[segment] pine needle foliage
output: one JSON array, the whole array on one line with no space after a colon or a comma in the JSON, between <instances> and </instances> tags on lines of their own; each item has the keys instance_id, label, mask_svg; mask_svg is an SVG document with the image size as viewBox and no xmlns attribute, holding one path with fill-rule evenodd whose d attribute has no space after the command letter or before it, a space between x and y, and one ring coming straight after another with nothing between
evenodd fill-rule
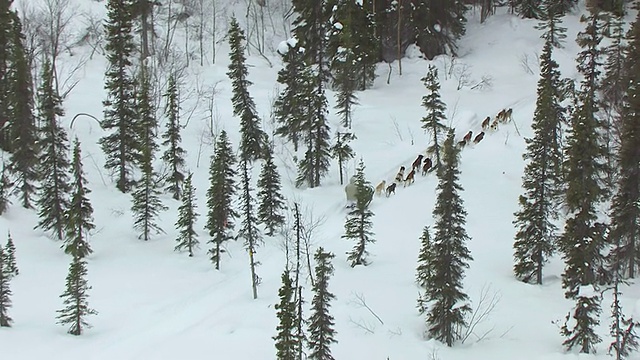
<instances>
[{"instance_id":1,"label":"pine needle foliage","mask_svg":"<svg viewBox=\"0 0 640 360\"><path fill-rule=\"evenodd\" d=\"M85 319L90 315L96 315L97 311L89 307L88 300L88 292L91 288L86 279L87 274L86 261L80 257L74 256L70 265L68 274L66 278L66 289L60 297L63 299L64 308L57 311L59 315L56 317L58 325L69 326L68 333L77 336L81 335L90 326Z\"/></svg>"},{"instance_id":2,"label":"pine needle foliage","mask_svg":"<svg viewBox=\"0 0 640 360\"><path fill-rule=\"evenodd\" d=\"M188 251L189 257L193 257L194 251L199 245L197 234L195 230L195 224L199 215L196 211L196 207L195 188L192 184L192 173L189 173L184 183L184 190L182 198L182 203L178 209L178 218L175 225L179 232L177 240L178 244L174 248L175 251L182 251L186 249Z\"/></svg>"},{"instance_id":3,"label":"pine needle foliage","mask_svg":"<svg viewBox=\"0 0 640 360\"><path fill-rule=\"evenodd\" d=\"M357 190L355 207L348 213L345 224L345 232L342 238L345 239L355 241L354 247L348 254L347 261L350 262L350 266L364 265L365 266L369 264L368 257L367 244L374 243L373 233L372 229L373 225L372 219L375 214L368 208L372 198L374 189L365 177L365 166L363 161L361 160L358 165L355 176L355 185Z\"/></svg>"},{"instance_id":4,"label":"pine needle foliage","mask_svg":"<svg viewBox=\"0 0 640 360\"><path fill-rule=\"evenodd\" d=\"M83 169L80 141L76 137L74 144L72 162L71 200L66 215L67 220L65 230L66 234L65 241L63 246L65 253L81 258L85 257L93 252L88 241L88 237L90 232L96 228L93 222L93 208L88 197L91 191L87 186L87 181Z\"/></svg>"}]
</instances>

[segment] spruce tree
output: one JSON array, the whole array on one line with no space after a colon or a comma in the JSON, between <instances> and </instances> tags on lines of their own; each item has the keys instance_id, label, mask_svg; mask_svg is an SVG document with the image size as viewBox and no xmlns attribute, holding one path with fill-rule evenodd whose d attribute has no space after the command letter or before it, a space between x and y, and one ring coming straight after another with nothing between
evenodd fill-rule
<instances>
[{"instance_id":1,"label":"spruce tree","mask_svg":"<svg viewBox=\"0 0 640 360\"><path fill-rule=\"evenodd\" d=\"M411 28L415 34L415 42L428 59L433 59L436 55L447 54L456 55L457 49L457 42L465 33L467 4L462 0L444 0L436 2L428 1L419 1L410 5L410 22Z\"/></svg>"},{"instance_id":2,"label":"spruce tree","mask_svg":"<svg viewBox=\"0 0 640 360\"><path fill-rule=\"evenodd\" d=\"M546 41L550 41L552 45L557 48L563 48L562 44L566 36L566 27L561 26L563 14L560 13L557 0L543 0L541 5L540 14L541 21L535 28L544 32L540 37Z\"/></svg>"},{"instance_id":3,"label":"spruce tree","mask_svg":"<svg viewBox=\"0 0 640 360\"><path fill-rule=\"evenodd\" d=\"M8 311L12 304L11 299L12 293L10 287L10 279L7 275L6 264L6 256L2 247L0 247L0 327L10 327L13 322L12 318L8 315Z\"/></svg>"},{"instance_id":4,"label":"spruce tree","mask_svg":"<svg viewBox=\"0 0 640 360\"><path fill-rule=\"evenodd\" d=\"M182 194L182 186L185 177L183 171L186 152L181 146L180 103L179 94L177 85L175 75L171 74L169 79L167 92L163 95L166 99L165 111L165 115L167 119L166 130L162 136L164 140L162 144L167 147L162 157L162 159L169 168L170 172L166 181L168 183L166 190L171 193L174 199L179 200Z\"/></svg>"},{"instance_id":5,"label":"spruce tree","mask_svg":"<svg viewBox=\"0 0 640 360\"><path fill-rule=\"evenodd\" d=\"M447 128L444 123L446 116L444 113L446 106L440 96L440 84L438 78L438 73L435 66L430 65L426 77L421 79L429 92L422 97L422 106L427 110L427 115L421 119L423 129L425 129L431 138L431 144L426 151L432 153L437 157L435 165L439 168L441 164L441 142Z\"/></svg>"},{"instance_id":6,"label":"spruce tree","mask_svg":"<svg viewBox=\"0 0 640 360\"><path fill-rule=\"evenodd\" d=\"M284 68L278 72L277 82L285 86L274 101L273 112L277 126L274 134L280 136L293 143L294 151L298 152L298 146L305 141L307 134L304 130L304 125L308 112L306 98L308 94L309 83L305 80L309 78L306 74L308 70L304 63L303 58L304 50L299 47L295 39L291 39L284 44L286 48L282 47L278 50L285 64Z\"/></svg>"},{"instance_id":7,"label":"spruce tree","mask_svg":"<svg viewBox=\"0 0 640 360\"><path fill-rule=\"evenodd\" d=\"M301 283L303 255L303 238L304 226L302 222L299 203L294 203L293 212L294 223L293 226L293 231L295 234L294 243L295 259L293 271L294 275L293 283L295 310L295 317L293 327L293 337L295 341L293 345L295 353L295 359L300 360L304 359L306 355L304 352L304 345L307 341L307 337L304 326L306 322L303 311L304 311L305 303L303 295L303 287Z\"/></svg>"},{"instance_id":8,"label":"spruce tree","mask_svg":"<svg viewBox=\"0 0 640 360\"><path fill-rule=\"evenodd\" d=\"M132 74L132 57L135 46L132 31L132 0L108 0L107 5L106 39L105 52L109 64L106 74L105 88L107 92L107 99L103 100L104 114L101 125L103 129L112 133L101 138L99 142L106 156L105 168L116 173L116 186L123 193L129 192L133 187L132 170L141 161L143 148L139 134L139 118L137 117L134 85L135 81Z\"/></svg>"},{"instance_id":9,"label":"spruce tree","mask_svg":"<svg viewBox=\"0 0 640 360\"><path fill-rule=\"evenodd\" d=\"M314 296L311 303L311 315L309 319L309 347L310 353L307 359L314 360L333 360L334 358L331 353L331 344L336 343L335 337L336 333L334 326L334 317L329 313L331 302L335 299L335 295L330 292L328 287L330 277L334 274L334 269L331 261L335 256L320 247L313 256L316 262L315 273L316 282L313 286Z\"/></svg>"},{"instance_id":10,"label":"spruce tree","mask_svg":"<svg viewBox=\"0 0 640 360\"><path fill-rule=\"evenodd\" d=\"M513 0L513 5L517 14L524 18L539 19L542 12L541 5L542 5L540 0Z\"/></svg>"},{"instance_id":11,"label":"spruce tree","mask_svg":"<svg viewBox=\"0 0 640 360\"><path fill-rule=\"evenodd\" d=\"M248 91L249 87L252 83L247 79L248 75L245 53L245 46L246 38L244 32L240 27L234 16L232 17L228 34L230 49L229 57L230 61L227 74L231 80L233 96L232 99L234 116L238 116L240 119L241 140L240 145L240 159L252 161L263 157L264 153L264 149L267 145L266 139L266 135L261 128L260 119L257 113L256 106Z\"/></svg>"},{"instance_id":12,"label":"spruce tree","mask_svg":"<svg viewBox=\"0 0 640 360\"><path fill-rule=\"evenodd\" d=\"M141 141L142 151L142 156L140 159L140 167L142 171L142 177L135 185L132 195L132 205L131 209L134 217L134 228L140 232L138 238L146 241L150 239L152 232L156 234L165 233L157 221L160 212L168 209L162 202L159 196L161 193L158 187L158 176L153 167L154 154L157 149L157 145L155 142L157 123L155 116L155 112L151 97L151 86L146 67L144 65L141 70L137 103L137 121L139 125L139 136Z\"/></svg>"},{"instance_id":13,"label":"spruce tree","mask_svg":"<svg viewBox=\"0 0 640 360\"><path fill-rule=\"evenodd\" d=\"M543 266L554 252L557 239L557 228L554 222L558 217L560 199L563 188L562 165L563 158L561 142L561 126L566 120L560 92L558 64L552 58L553 45L551 39L547 37L540 59L541 74L538 83L536 104L532 126L534 133L533 138L525 139L527 145L526 152L523 157L527 162L522 180L525 193L519 197L520 210L515 213L514 224L517 228L514 244L514 275L520 280L527 283L542 284Z\"/></svg>"},{"instance_id":14,"label":"spruce tree","mask_svg":"<svg viewBox=\"0 0 640 360\"><path fill-rule=\"evenodd\" d=\"M84 173L83 168L80 143L76 137L74 144L72 163L71 200L66 215L66 234L65 241L63 246L65 253L81 258L85 257L93 252L88 241L89 233L96 227L93 223L93 209L88 196L91 192L87 185L87 180Z\"/></svg>"},{"instance_id":15,"label":"spruce tree","mask_svg":"<svg viewBox=\"0 0 640 360\"><path fill-rule=\"evenodd\" d=\"M292 0L291 3L294 11L297 15L292 22L292 31L295 37L300 42L300 46L305 49L303 54L304 60L307 65L313 65L317 66L317 74L320 80L323 85L330 77L327 52L327 35L329 31L331 11L332 9L331 4L325 1L305 0Z\"/></svg>"},{"instance_id":16,"label":"spruce tree","mask_svg":"<svg viewBox=\"0 0 640 360\"><path fill-rule=\"evenodd\" d=\"M427 257L431 262L427 269L429 281L423 299L431 305L428 311L426 320L429 336L444 343L451 348L459 335L458 329L467 325L466 315L471 311L467 296L463 291L462 282L465 270L473 259L466 245L469 238L464 227L466 220L466 213L459 191L463 190L459 182L459 150L455 145L453 131L450 131L443 145L443 159L442 168L438 173L438 181L436 203L433 213L435 224L435 231L430 252Z\"/></svg>"},{"instance_id":17,"label":"spruce tree","mask_svg":"<svg viewBox=\"0 0 640 360\"><path fill-rule=\"evenodd\" d=\"M213 243L213 247L208 251L211 256L211 260L215 266L216 270L220 270L220 261L223 244L227 241L233 238L232 233L234 226L234 219L238 216L232 205L232 200L236 192L236 185L235 180L236 172L234 168L236 161L233 151L226 132L222 130L216 143L215 152L210 164L209 175L210 184L207 194L207 222L205 228L208 232L210 237L209 243Z\"/></svg>"},{"instance_id":18,"label":"spruce tree","mask_svg":"<svg viewBox=\"0 0 640 360\"><path fill-rule=\"evenodd\" d=\"M338 163L340 179L340 184L343 185L345 176L345 163L354 157L355 153L349 144L350 141L356 139L355 134L348 132L336 132L335 144L331 148L331 153L334 158L337 159Z\"/></svg>"},{"instance_id":19,"label":"spruce tree","mask_svg":"<svg viewBox=\"0 0 640 360\"><path fill-rule=\"evenodd\" d=\"M640 64L632 59L640 59L640 16L639 14L628 33L629 45L625 52L626 57L625 80L621 82L626 84L621 103L621 143L617 153L618 171L618 185L611 204L611 229L609 237L611 242L621 244L610 251L609 260L611 265L619 268L623 277L630 278L636 278L640 264L640 254L638 238L640 234L640 154L638 150L640 146Z\"/></svg>"},{"instance_id":20,"label":"spruce tree","mask_svg":"<svg viewBox=\"0 0 640 360\"><path fill-rule=\"evenodd\" d=\"M39 220L37 227L47 231L52 231L58 240L64 240L64 230L66 226L66 213L69 206L69 197L70 189L69 178L70 162L68 158L69 146L66 132L59 123L59 117L63 116L62 99L56 93L54 82L54 74L48 58L43 65L42 76L42 82L38 90L38 115L39 121L42 125L38 145L40 152L38 169L42 177L39 189L39 196L37 200Z\"/></svg>"},{"instance_id":21,"label":"spruce tree","mask_svg":"<svg viewBox=\"0 0 640 360\"><path fill-rule=\"evenodd\" d=\"M59 325L69 325L68 333L74 335L81 335L85 329L91 327L86 321L86 317L90 315L95 315L98 313L88 305L88 292L91 288L86 279L87 274L86 261L78 256L73 256L66 279L66 289L60 297L64 299L63 303L64 308L56 311L59 315L56 318Z\"/></svg>"},{"instance_id":22,"label":"spruce tree","mask_svg":"<svg viewBox=\"0 0 640 360\"><path fill-rule=\"evenodd\" d=\"M285 199L281 192L281 184L280 175L273 159L273 149L267 146L265 153L264 160L258 180L257 185L259 190L257 195L258 201L258 211L257 215L260 222L266 227L268 236L273 236L276 230L282 227L286 221L283 212L285 209Z\"/></svg>"},{"instance_id":23,"label":"spruce tree","mask_svg":"<svg viewBox=\"0 0 640 360\"><path fill-rule=\"evenodd\" d=\"M13 0L2 0L0 3L0 94L9 94L10 84L11 79L8 75L11 58L12 40L11 31L12 33L12 23L13 17L12 6ZM10 144L11 140L9 116L9 112L10 102L8 97L0 97L0 149L7 151L11 151Z\"/></svg>"},{"instance_id":24,"label":"spruce tree","mask_svg":"<svg viewBox=\"0 0 640 360\"><path fill-rule=\"evenodd\" d=\"M9 114L11 143L10 148L12 152L11 157L11 170L14 175L15 189L16 194L20 197L22 206L29 209L33 207L33 197L36 190L34 183L38 180L37 162L38 164L37 130L34 113L33 84L31 72L24 45L25 40L20 19L16 13L12 13L12 44L11 65L8 75L10 79L11 87L5 96L10 103Z\"/></svg>"},{"instance_id":25,"label":"spruce tree","mask_svg":"<svg viewBox=\"0 0 640 360\"><path fill-rule=\"evenodd\" d=\"M565 205L569 215L565 223L564 231L559 241L565 263L562 282L566 298L576 301L572 316L574 320L569 324L570 315L567 315L567 321L561 329L561 334L567 338L562 344L569 350L577 346L582 353L592 353L601 339L595 332L595 328L599 322L598 317L601 311L598 284L608 280L604 275L604 262L603 251L605 244L605 226L598 222L598 209L609 193L604 181L606 170L606 154L602 139L603 129L602 121L598 117L599 104L596 96L599 80L601 50L599 46L601 38L601 15L592 12L589 17L583 17L582 21L587 23L586 30L578 34L577 42L584 50L578 54L578 71L584 76L577 97L578 102L571 117L571 128L568 135L566 152L565 179L567 185Z\"/></svg>"},{"instance_id":26,"label":"spruce tree","mask_svg":"<svg viewBox=\"0 0 640 360\"><path fill-rule=\"evenodd\" d=\"M311 188L320 186L322 179L328 171L330 163L330 130L327 117L327 101L322 78L316 69L311 84L312 83L308 106L309 110L308 116L308 122L304 125L309 134L306 139L307 147L304 158L298 163L298 175L296 181L296 186L300 187L305 184Z\"/></svg>"},{"instance_id":27,"label":"spruce tree","mask_svg":"<svg viewBox=\"0 0 640 360\"><path fill-rule=\"evenodd\" d=\"M373 195L373 189L370 183L365 178L365 166L363 161L361 160L356 170L355 179L355 183L357 190L355 207L348 213L345 224L345 233L342 238L355 241L356 243L351 251L347 253L347 259L350 263L351 267L358 265L368 265L368 252L366 249L366 244L375 242L372 226L373 228L372 218L374 214L368 207Z\"/></svg>"},{"instance_id":28,"label":"spruce tree","mask_svg":"<svg viewBox=\"0 0 640 360\"><path fill-rule=\"evenodd\" d=\"M11 188L11 183L8 177L7 172L6 165L3 159L2 162L2 169L0 175L0 215L4 214L8 207L11 203L9 196L9 192Z\"/></svg>"},{"instance_id":29,"label":"spruce tree","mask_svg":"<svg viewBox=\"0 0 640 360\"><path fill-rule=\"evenodd\" d=\"M4 257L5 255L4 263L4 267L3 269L8 279L10 279L18 275L19 275L19 270L17 266L16 253L16 249L10 232L8 232L7 242L4 248Z\"/></svg>"},{"instance_id":30,"label":"spruce tree","mask_svg":"<svg viewBox=\"0 0 640 360\"><path fill-rule=\"evenodd\" d=\"M197 234L195 230L195 224L199 215L196 211L196 206L195 189L192 184L192 173L189 173L184 184L184 190L182 198L182 203L178 209L178 218L175 225L179 230L179 234L177 240L178 243L175 247L174 251L181 251L187 249L190 258L193 256L194 249L198 247L199 242L197 238Z\"/></svg>"},{"instance_id":31,"label":"spruce tree","mask_svg":"<svg viewBox=\"0 0 640 360\"><path fill-rule=\"evenodd\" d=\"M278 292L279 299L279 303L275 305L279 322L276 328L277 335L272 338L275 340L276 354L276 360L297 360L296 355L297 339L295 336L295 322L296 314L295 289L288 269L285 269L281 277L281 286Z\"/></svg>"},{"instance_id":32,"label":"spruce tree","mask_svg":"<svg viewBox=\"0 0 640 360\"><path fill-rule=\"evenodd\" d=\"M257 299L257 287L260 282L260 279L256 272L256 268L260 264L255 258L255 254L257 249L263 242L262 234L258 228L258 219L255 210L255 200L253 197L253 190L251 186L251 178L249 174L250 170L248 160L244 159L239 163L241 174L241 180L240 209L242 218L238 234L238 238L244 239L244 245L249 255L250 267L252 279L252 284L253 298Z\"/></svg>"},{"instance_id":33,"label":"spruce tree","mask_svg":"<svg viewBox=\"0 0 640 360\"><path fill-rule=\"evenodd\" d=\"M609 346L608 350L610 354L613 352L616 360L626 359L632 351L637 351L639 346L639 338L634 329L639 325L631 318L626 318L622 310L622 306L620 302L620 297L622 294L619 286L625 284L620 275L620 270L617 266L613 271L612 289L613 295L611 307L611 315L612 321L610 327L610 334L613 339ZM617 243L613 246L617 248L621 244Z\"/></svg>"},{"instance_id":34,"label":"spruce tree","mask_svg":"<svg viewBox=\"0 0 640 360\"><path fill-rule=\"evenodd\" d=\"M418 257L418 265L416 271L416 283L423 291L427 290L433 279L434 272L435 256L432 246L433 244L431 237L429 226L425 226L422 234L420 238L421 245ZM423 314L428 311L428 301L425 297L426 293L421 293L416 304L420 314Z\"/></svg>"}]
</instances>

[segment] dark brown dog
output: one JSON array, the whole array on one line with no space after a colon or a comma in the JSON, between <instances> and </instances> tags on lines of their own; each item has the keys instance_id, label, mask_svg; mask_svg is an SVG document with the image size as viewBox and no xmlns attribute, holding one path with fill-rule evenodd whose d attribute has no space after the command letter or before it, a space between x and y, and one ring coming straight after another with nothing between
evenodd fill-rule
<instances>
[{"instance_id":1,"label":"dark brown dog","mask_svg":"<svg viewBox=\"0 0 640 360\"><path fill-rule=\"evenodd\" d=\"M415 169L412 169L404 180L404 187L405 187L412 184L415 180Z\"/></svg>"},{"instance_id":2,"label":"dark brown dog","mask_svg":"<svg viewBox=\"0 0 640 360\"><path fill-rule=\"evenodd\" d=\"M395 194L396 185L398 185L394 182L386 188L386 197L389 197L392 193Z\"/></svg>"},{"instance_id":3,"label":"dark brown dog","mask_svg":"<svg viewBox=\"0 0 640 360\"><path fill-rule=\"evenodd\" d=\"M422 176L425 176L431 168L432 166L432 161L430 158L426 158L423 164L422 169Z\"/></svg>"},{"instance_id":4,"label":"dark brown dog","mask_svg":"<svg viewBox=\"0 0 640 360\"><path fill-rule=\"evenodd\" d=\"M421 165L423 157L424 157L421 153L412 164L412 171L415 171L415 169L419 169Z\"/></svg>"},{"instance_id":5,"label":"dark brown dog","mask_svg":"<svg viewBox=\"0 0 640 360\"><path fill-rule=\"evenodd\" d=\"M485 130L488 128L489 128L491 120L490 116L487 116L483 122L482 123L482 129Z\"/></svg>"},{"instance_id":6,"label":"dark brown dog","mask_svg":"<svg viewBox=\"0 0 640 360\"><path fill-rule=\"evenodd\" d=\"M463 137L463 141L466 143L470 142L472 137L472 131L470 131Z\"/></svg>"},{"instance_id":7,"label":"dark brown dog","mask_svg":"<svg viewBox=\"0 0 640 360\"><path fill-rule=\"evenodd\" d=\"M480 142L484 137L485 132L481 132L474 138L473 142L476 144Z\"/></svg>"}]
</instances>

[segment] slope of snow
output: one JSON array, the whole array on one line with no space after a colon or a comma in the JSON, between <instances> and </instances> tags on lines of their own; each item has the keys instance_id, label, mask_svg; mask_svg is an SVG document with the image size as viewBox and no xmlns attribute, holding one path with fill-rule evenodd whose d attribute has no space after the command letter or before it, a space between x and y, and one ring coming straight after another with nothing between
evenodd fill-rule
<instances>
[{"instance_id":1,"label":"slope of snow","mask_svg":"<svg viewBox=\"0 0 640 360\"><path fill-rule=\"evenodd\" d=\"M449 121L460 138L469 130L478 133L483 119L511 106L514 123L502 124L497 132L486 134L484 141L463 150L460 168L472 258L464 286L474 307L495 305L465 343L450 348L424 337L424 320L415 310L419 291L414 282L421 230L431 223L437 180L433 174L418 177L411 187L398 187L396 195L373 200L375 243L369 247L371 266L350 268L345 254L354 244L340 238L343 233L345 199L335 163L320 189L295 189L291 147L278 140L277 157L287 200L300 202L306 221L316 224L311 249L321 246L336 254L330 288L337 298L332 305L338 342L332 348L335 359L506 359L528 359L607 358L608 301L604 302L600 333L604 339L594 357L563 352L557 321L562 322L572 304L564 299L559 279L563 264L556 258L546 269L544 286L523 285L512 277L513 212L517 210L523 167L524 137L532 135L530 126L538 77L536 58L543 44L532 21L519 20L502 8L482 25L471 15L466 36L461 40L458 69L466 67L471 82L459 90L456 74L446 75L452 60L441 56L429 62L415 55L402 60L402 76L393 63L390 84L386 83L389 67L381 63L375 87L360 94L352 129L359 138L353 142L354 151L366 162L368 179L375 185L382 180L391 181L400 165L409 166L415 157L426 149L429 140L420 126L424 110L420 105L425 89L421 81L430 63L438 67ZM87 319L94 326L81 337L70 336L55 320L69 260L56 243L34 227L38 216L14 204L0 219L0 233L11 232L16 243L20 275L12 281L14 327L0 329L0 353L12 359L62 358L67 359L270 359L276 357L273 339L277 322L274 306L285 260L283 237L267 238L257 253L261 281L258 300L252 300L248 258L240 242L230 244L217 272L206 256L205 195L208 185L208 161L213 149L205 136L208 122L204 110L195 112L182 136L197 192L201 246L194 259L173 251L177 203L168 196L162 197L170 209L160 215L165 233L148 242L139 241L132 227L129 195L119 193L103 168L104 157L96 141L104 134L96 121L81 115L68 132L81 140L97 228L90 241L95 252L89 258L90 305L100 313ZM232 117L230 83L226 76L228 47L223 43L214 66L194 67L184 90L217 83L215 99L220 128L229 130L233 146L238 146L238 119ZM101 118L104 93L102 86L106 60L97 54L82 71L81 80L69 97L63 122L67 127L75 114L85 112ZM270 103L276 95L276 75L282 64L275 54L270 58L273 68L255 54L248 59L252 93L266 129L271 134ZM565 48L555 53L565 77L575 77L575 35L582 27L574 13L564 21L569 30ZM630 312L640 291L633 285L624 291L623 303ZM493 85L480 89L470 89L485 76ZM340 122L331 110L332 133ZM305 291L307 305L312 296L308 282ZM194 99L189 99L184 107L193 106ZM356 161L348 165L351 176ZM270 45L275 48L283 38Z\"/></svg>"}]
</instances>

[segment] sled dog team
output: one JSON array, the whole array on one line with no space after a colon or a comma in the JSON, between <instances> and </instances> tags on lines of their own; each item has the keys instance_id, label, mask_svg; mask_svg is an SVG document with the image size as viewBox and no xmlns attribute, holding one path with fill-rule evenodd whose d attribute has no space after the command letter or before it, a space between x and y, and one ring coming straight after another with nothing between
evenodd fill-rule
<instances>
[{"instance_id":1,"label":"sled dog team","mask_svg":"<svg viewBox=\"0 0 640 360\"><path fill-rule=\"evenodd\" d=\"M403 187L411 185L415 180L415 175L417 170L421 170L421 175L426 176L428 172L432 169L433 165L431 158L419 154L412 164L410 171L405 178L405 166L401 166L393 182L388 187L385 179L383 180L375 187L375 194L380 197L384 190L386 198L395 193L397 184L403 183ZM492 122L490 116L485 118L481 125L482 131L474 137L472 131L467 132L462 139L458 143L459 148L463 148L471 142L473 137L473 144L476 144L483 140L486 130L497 131L499 123L508 123L512 118L512 108L508 108L500 111Z\"/></svg>"}]
</instances>

